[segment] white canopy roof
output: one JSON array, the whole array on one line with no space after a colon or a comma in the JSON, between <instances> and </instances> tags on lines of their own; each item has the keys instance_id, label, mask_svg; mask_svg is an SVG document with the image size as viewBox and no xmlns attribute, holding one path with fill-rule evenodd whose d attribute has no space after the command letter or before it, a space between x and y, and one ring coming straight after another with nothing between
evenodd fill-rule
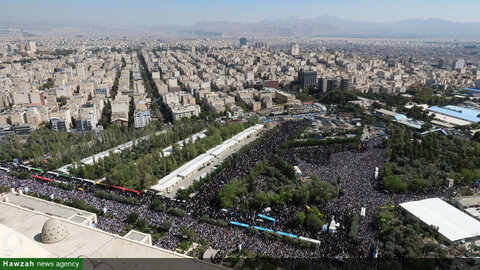
<instances>
[{"instance_id":1,"label":"white canopy roof","mask_svg":"<svg viewBox=\"0 0 480 270\"><path fill-rule=\"evenodd\" d=\"M439 198L424 199L426 200L414 201L400 204L401 207L428 225L438 226L440 233L451 241L458 241L464 239L480 236L480 222L460 210L449 204Z\"/></svg>"}]
</instances>

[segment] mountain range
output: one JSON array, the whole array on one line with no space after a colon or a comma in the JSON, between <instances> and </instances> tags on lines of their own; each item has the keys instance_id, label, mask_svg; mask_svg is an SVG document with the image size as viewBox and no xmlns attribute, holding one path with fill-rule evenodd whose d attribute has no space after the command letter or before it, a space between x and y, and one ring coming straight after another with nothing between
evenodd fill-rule
<instances>
[{"instance_id":1,"label":"mountain range","mask_svg":"<svg viewBox=\"0 0 480 270\"><path fill-rule=\"evenodd\" d=\"M465 23L455 22L439 19L418 19L404 20L396 22L382 23L361 22L341 19L336 17L328 16L322 16L310 19L302 19L295 17L290 17L286 19L274 20L267 20L256 23L237 23L222 21L202 21L190 27L190 30L199 32L212 33L217 33L223 36L251 36L274 37L365 37L392 38L449 38L480 39L480 23Z\"/></svg>"},{"instance_id":2,"label":"mountain range","mask_svg":"<svg viewBox=\"0 0 480 270\"><path fill-rule=\"evenodd\" d=\"M243 23L223 21L203 21L191 26L167 25L147 26L113 27L86 24L78 25L74 23L55 24L41 23L14 23L0 20L0 28L50 31L54 29L73 29L95 31L134 32L142 32L173 33L188 35L194 34L202 36L265 37L347 37L370 38L420 38L471 39L480 40L480 23L467 23L455 22L439 19L413 19L387 23L369 22L362 22L342 19L331 16L324 16L308 19L303 19L291 16L285 19L271 20L265 20L254 23Z\"/></svg>"}]
</instances>

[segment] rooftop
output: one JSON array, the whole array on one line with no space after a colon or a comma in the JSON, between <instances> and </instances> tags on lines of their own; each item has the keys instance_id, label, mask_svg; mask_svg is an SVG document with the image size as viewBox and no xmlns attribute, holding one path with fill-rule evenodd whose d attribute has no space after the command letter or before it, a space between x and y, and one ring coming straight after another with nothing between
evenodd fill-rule
<instances>
[{"instance_id":1,"label":"rooftop","mask_svg":"<svg viewBox=\"0 0 480 270\"><path fill-rule=\"evenodd\" d=\"M28 196L22 196L15 194L11 193L7 193L2 196L7 199L9 203L34 211L44 213L50 216L53 216L73 221L79 223L84 223L86 220L91 219L95 220L95 214L85 211L55 203Z\"/></svg>"},{"instance_id":2,"label":"rooftop","mask_svg":"<svg viewBox=\"0 0 480 270\"><path fill-rule=\"evenodd\" d=\"M472 196L468 196L460 197L453 198L455 202L456 202L464 207L479 206L480 204L480 196L476 195Z\"/></svg>"},{"instance_id":3,"label":"rooftop","mask_svg":"<svg viewBox=\"0 0 480 270\"><path fill-rule=\"evenodd\" d=\"M446 115L471 122L476 122L474 123L480 122L480 117L477 116L480 115L480 111L475 110L461 107L457 106L449 105L442 108L441 107L433 106L428 109L430 111Z\"/></svg>"},{"instance_id":4,"label":"rooftop","mask_svg":"<svg viewBox=\"0 0 480 270\"><path fill-rule=\"evenodd\" d=\"M172 258L183 259L175 264L169 265L169 269L224 269L223 267L192 258L184 255L150 245L139 243L140 234L130 235L137 240L132 240L97 229L76 223L69 220L58 218L69 233L68 237L61 242L46 244L42 243L40 235L43 225L52 217L46 214L21 207L12 203L0 201L0 211L1 215L0 224L0 233L13 230L16 238L22 242L20 256L25 257L35 257L86 258ZM137 262L132 262L131 267L124 267L131 269L145 269L140 267ZM5 258L5 254L0 252L0 256ZM47 204L51 202L45 201ZM1 252L5 252L4 248Z\"/></svg>"},{"instance_id":5,"label":"rooftop","mask_svg":"<svg viewBox=\"0 0 480 270\"><path fill-rule=\"evenodd\" d=\"M472 88L464 88L464 90L478 92L480 92L480 89Z\"/></svg>"},{"instance_id":6,"label":"rooftop","mask_svg":"<svg viewBox=\"0 0 480 270\"><path fill-rule=\"evenodd\" d=\"M458 209L439 198L432 198L423 200L408 202L400 204L400 207L413 215L429 226L431 225L438 226L438 231L444 236L452 242L466 239L480 236L480 222Z\"/></svg>"}]
</instances>

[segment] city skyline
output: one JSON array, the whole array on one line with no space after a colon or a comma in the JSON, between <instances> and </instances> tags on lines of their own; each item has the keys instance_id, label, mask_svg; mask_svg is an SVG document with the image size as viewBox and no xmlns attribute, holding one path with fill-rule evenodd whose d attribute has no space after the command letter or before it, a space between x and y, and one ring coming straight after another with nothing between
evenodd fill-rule
<instances>
[{"instance_id":1,"label":"city skyline","mask_svg":"<svg viewBox=\"0 0 480 270\"><path fill-rule=\"evenodd\" d=\"M412 268L412 258L420 266L461 269L480 266L480 163L480 20L475 13L480 9L480 0L407 0L403 1L379 0L256 0L182 0L12 1L0 0L0 233L4 239L0 255L1 268L88 269L96 266L129 269L165 268L172 269L333 269Z\"/></svg>"},{"instance_id":2,"label":"city skyline","mask_svg":"<svg viewBox=\"0 0 480 270\"><path fill-rule=\"evenodd\" d=\"M454 22L480 22L476 12L480 7L480 3L472 0L452 1L437 1L429 0L421 2L410 0L400 2L386 1L359 1L343 0L334 2L305 0L301 1L242 1L241 3L230 1L201 1L181 0L171 4L164 1L141 0L132 5L131 1L87 1L77 2L51 1L47 5L35 1L0 1L0 22L31 24L53 24L75 26L129 27L174 25L181 26L191 26L204 21L223 21L243 23L254 23L291 18L309 19L327 15L354 21L384 23L396 22L404 20L437 18Z\"/></svg>"}]
</instances>

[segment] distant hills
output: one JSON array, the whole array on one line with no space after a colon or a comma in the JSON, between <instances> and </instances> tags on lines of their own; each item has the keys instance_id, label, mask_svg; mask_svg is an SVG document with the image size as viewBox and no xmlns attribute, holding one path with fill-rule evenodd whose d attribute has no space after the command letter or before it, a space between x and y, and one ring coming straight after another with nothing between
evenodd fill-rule
<instances>
[{"instance_id":1,"label":"distant hills","mask_svg":"<svg viewBox=\"0 0 480 270\"><path fill-rule=\"evenodd\" d=\"M64 24L66 25L40 23L36 24L22 23L12 23L0 20L0 28L13 28L31 30L49 30L66 28L72 28L93 31L100 31L151 32L176 33L181 35L222 36L273 37L344 37L375 38L435 38L480 39L480 23L461 23L438 19L415 19L386 23L374 23L346 20L331 16L322 16L310 19L303 19L295 17L289 17L285 19L261 21L257 23L240 23L224 21L203 21L191 26L165 25L150 26L112 27L89 25Z\"/></svg>"},{"instance_id":2,"label":"distant hills","mask_svg":"<svg viewBox=\"0 0 480 270\"><path fill-rule=\"evenodd\" d=\"M192 26L190 30L208 33L218 33L224 36L253 36L276 37L314 37L318 36L329 37L362 37L395 38L457 38L480 39L480 23L464 23L454 22L438 19L420 19L406 20L388 23L371 23L346 20L330 16L322 16L317 18L307 19L302 19L295 17L290 17L286 19L261 21L257 23L237 23L222 21L203 21Z\"/></svg>"}]
</instances>

